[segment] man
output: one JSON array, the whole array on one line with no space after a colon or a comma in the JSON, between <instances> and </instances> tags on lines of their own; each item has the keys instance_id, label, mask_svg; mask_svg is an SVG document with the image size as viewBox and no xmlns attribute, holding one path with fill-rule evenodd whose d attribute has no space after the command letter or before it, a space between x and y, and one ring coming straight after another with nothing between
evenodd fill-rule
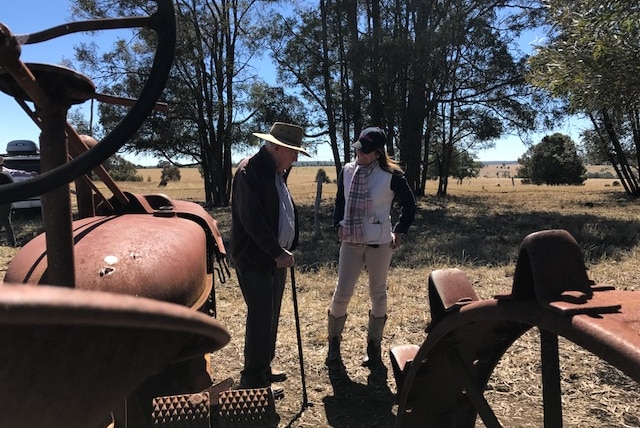
<instances>
[{"instance_id":1,"label":"man","mask_svg":"<svg viewBox=\"0 0 640 428\"><path fill-rule=\"evenodd\" d=\"M240 162L234 177L232 195L231 256L247 308L244 354L244 367L241 373L240 388L259 388L271 386L272 382L280 382L286 379L286 374L274 372L271 367L274 356L279 318L287 271L295 262L292 252L297 245L299 229L296 209L286 184L286 179L293 163L297 160L299 153L310 156L301 146L303 135L302 127L276 121L268 134L253 133L266 142L257 154ZM272 387L274 397L282 396L284 389Z\"/></svg>"}]
</instances>

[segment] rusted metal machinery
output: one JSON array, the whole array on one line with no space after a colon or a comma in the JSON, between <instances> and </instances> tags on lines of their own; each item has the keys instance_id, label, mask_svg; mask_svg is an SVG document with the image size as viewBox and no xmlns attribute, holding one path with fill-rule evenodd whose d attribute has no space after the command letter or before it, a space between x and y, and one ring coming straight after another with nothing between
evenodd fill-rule
<instances>
[{"instance_id":1,"label":"rusted metal machinery","mask_svg":"<svg viewBox=\"0 0 640 428\"><path fill-rule=\"evenodd\" d=\"M0 202L5 203L41 194L45 232L23 246L9 266L0 291L0 396L4 411L0 413L0 427L101 427L111 423L120 426L165 426L185 422L183 408L201 409L202 423L209 427L211 406L218 401L220 391L229 390L229 381L214 385L206 367L205 355L226 345L230 339L228 331L215 318L215 279L225 281L228 271L224 246L215 220L196 203L173 200L161 194L139 195L122 192L100 164L114 154L134 133L157 104L172 65L176 30L172 0L156 0L157 10L150 16L96 20L69 23L34 34L14 36L6 25L0 23L0 90L14 98L41 130L40 140L42 173L30 180L0 186ZM68 68L45 64L24 64L20 59L21 45L44 41L74 32L143 27L156 31L158 43L151 72L137 100L125 100L99 95L90 79ZM70 106L92 98L131 106L123 120L100 142L78 135L65 119ZM92 170L104 181L112 196L106 198L85 175ZM76 181L79 217L73 221L69 183ZM259 397L253 407L263 411L273 402Z\"/></svg>"},{"instance_id":2,"label":"rusted metal machinery","mask_svg":"<svg viewBox=\"0 0 640 428\"><path fill-rule=\"evenodd\" d=\"M436 270L429 277L428 289L432 321L427 327L427 337L421 345L398 345L391 348L391 359L398 390L399 407L396 422L397 427L474 427L478 415L487 427L501 427L500 422L483 395L487 382L500 359L516 339L535 326L540 330L542 379L545 427L561 427L562 421L558 335L568 339L616 367L640 383L640 292L616 290L611 286L597 285L589 279L578 244L570 234L562 229L535 232L524 239L518 257L511 294L498 296L493 299L479 300L465 274L459 269Z\"/></svg>"}]
</instances>

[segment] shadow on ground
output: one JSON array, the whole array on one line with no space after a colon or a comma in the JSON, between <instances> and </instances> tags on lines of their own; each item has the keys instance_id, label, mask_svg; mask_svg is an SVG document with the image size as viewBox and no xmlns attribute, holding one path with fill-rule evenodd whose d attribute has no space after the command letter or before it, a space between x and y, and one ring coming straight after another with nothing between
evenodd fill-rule
<instances>
[{"instance_id":1,"label":"shadow on ground","mask_svg":"<svg viewBox=\"0 0 640 428\"><path fill-rule=\"evenodd\" d=\"M323 401L327 420L330 425L336 427L393 427L396 416L392 413L395 397L387 385L387 368L383 366L371 367L371 372L367 379L367 385L352 381L343 364L336 364L329 367L329 378L335 395L325 397Z\"/></svg>"}]
</instances>

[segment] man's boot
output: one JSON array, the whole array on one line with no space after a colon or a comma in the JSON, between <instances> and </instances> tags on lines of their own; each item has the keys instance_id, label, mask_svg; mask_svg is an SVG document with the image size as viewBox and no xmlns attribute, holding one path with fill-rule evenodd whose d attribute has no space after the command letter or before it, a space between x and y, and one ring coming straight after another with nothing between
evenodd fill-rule
<instances>
[{"instance_id":1,"label":"man's boot","mask_svg":"<svg viewBox=\"0 0 640 428\"><path fill-rule=\"evenodd\" d=\"M375 317L369 312L367 347L367 355L362 360L362 366L369 367L380 365L382 365L381 350L381 343L384 327L387 319L386 315L382 317Z\"/></svg>"},{"instance_id":2,"label":"man's boot","mask_svg":"<svg viewBox=\"0 0 640 428\"><path fill-rule=\"evenodd\" d=\"M343 331L347 315L339 317L335 317L328 311L328 336L329 348L326 360L326 365L329 366L335 364L339 364L343 361L341 359L340 346L341 336Z\"/></svg>"}]
</instances>

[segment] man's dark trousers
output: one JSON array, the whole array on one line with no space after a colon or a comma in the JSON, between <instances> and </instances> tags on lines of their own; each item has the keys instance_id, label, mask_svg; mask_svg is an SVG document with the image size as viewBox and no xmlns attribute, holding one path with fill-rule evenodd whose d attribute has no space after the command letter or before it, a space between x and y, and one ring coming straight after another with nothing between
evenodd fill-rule
<instances>
[{"instance_id":1,"label":"man's dark trousers","mask_svg":"<svg viewBox=\"0 0 640 428\"><path fill-rule=\"evenodd\" d=\"M270 386L269 378L271 362L275 356L275 349L279 319L287 272L286 268L275 268L270 272L259 272L246 269L236 269L237 274L242 293L247 306L247 312L244 351L244 368L241 373L242 377L241 382L246 387L261 387Z\"/></svg>"}]
</instances>

